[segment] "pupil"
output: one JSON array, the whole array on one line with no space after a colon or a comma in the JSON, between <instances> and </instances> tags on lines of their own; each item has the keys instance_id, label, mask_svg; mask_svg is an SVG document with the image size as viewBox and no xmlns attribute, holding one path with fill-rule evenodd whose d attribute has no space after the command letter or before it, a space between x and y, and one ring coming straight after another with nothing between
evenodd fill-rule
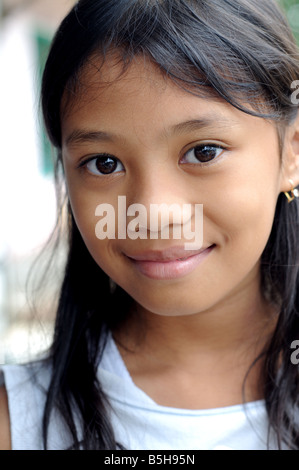
<instances>
[{"instance_id":1,"label":"pupil","mask_svg":"<svg viewBox=\"0 0 299 470\"><path fill-rule=\"evenodd\" d=\"M96 166L99 171L104 174L108 174L113 172L116 168L117 166L117 162L113 159L110 157L98 157L96 161Z\"/></svg>"},{"instance_id":2,"label":"pupil","mask_svg":"<svg viewBox=\"0 0 299 470\"><path fill-rule=\"evenodd\" d=\"M215 158L215 147L206 145L207 146L201 147L197 147L195 150L195 155L198 160L202 162L207 162Z\"/></svg>"}]
</instances>

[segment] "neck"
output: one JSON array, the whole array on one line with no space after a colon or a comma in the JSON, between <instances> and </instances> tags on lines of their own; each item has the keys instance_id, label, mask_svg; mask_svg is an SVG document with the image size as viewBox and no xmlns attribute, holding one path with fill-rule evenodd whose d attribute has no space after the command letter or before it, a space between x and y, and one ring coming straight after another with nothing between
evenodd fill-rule
<instances>
[{"instance_id":1,"label":"neck","mask_svg":"<svg viewBox=\"0 0 299 470\"><path fill-rule=\"evenodd\" d=\"M257 291L248 293L239 291L236 295L225 300L216 307L192 315L182 316L163 316L151 313L139 305L135 305L131 315L122 330L117 332L116 336L130 346L137 347L140 351L144 349L151 351L157 355L169 356L173 360L201 351L210 352L226 352L233 351L262 342L273 330L276 320L276 311L262 297Z\"/></svg>"},{"instance_id":2,"label":"neck","mask_svg":"<svg viewBox=\"0 0 299 470\"><path fill-rule=\"evenodd\" d=\"M205 395L183 399L184 391L178 401L174 401L175 406L183 403L189 408L222 406L242 402L242 388L245 376L256 358L262 353L270 338L276 323L276 312L261 296L258 289L253 286L246 286L213 308L187 316L163 316L151 313L137 304L125 327L114 334L124 360L132 376L133 380L159 402L167 404L169 396L164 400L164 394L156 396L149 383L150 379L154 385L155 378L163 375L175 386L176 380L190 384L198 379L201 384L205 382ZM262 397L262 385L259 380L262 365L262 361L258 361L248 376L247 400L251 401ZM222 393L217 395L217 389Z\"/></svg>"}]
</instances>

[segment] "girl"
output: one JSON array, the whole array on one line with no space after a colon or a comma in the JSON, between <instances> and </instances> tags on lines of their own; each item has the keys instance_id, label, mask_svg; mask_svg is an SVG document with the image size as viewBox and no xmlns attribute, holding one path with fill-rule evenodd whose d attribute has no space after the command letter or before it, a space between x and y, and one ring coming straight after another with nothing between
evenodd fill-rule
<instances>
[{"instance_id":1,"label":"girl","mask_svg":"<svg viewBox=\"0 0 299 470\"><path fill-rule=\"evenodd\" d=\"M298 53L286 21L274 0L80 0L62 23L54 39L43 75L42 104L48 134L57 151L57 178L62 167L68 194L69 251L59 302L53 346L47 358L31 366L3 366L1 396L1 448L26 449L220 449L299 449L298 368L292 347L299 338L298 260L299 256L297 186L299 182L299 124L294 83L299 76ZM187 215L174 211L167 221L168 237L163 237L162 215L156 232L146 218L153 204L191 208ZM196 228L196 206L203 205L202 243L186 250L187 235L176 240L172 235L176 226ZM145 209L134 221L128 208L135 204ZM115 235L125 216L126 236Z\"/></svg>"}]
</instances>

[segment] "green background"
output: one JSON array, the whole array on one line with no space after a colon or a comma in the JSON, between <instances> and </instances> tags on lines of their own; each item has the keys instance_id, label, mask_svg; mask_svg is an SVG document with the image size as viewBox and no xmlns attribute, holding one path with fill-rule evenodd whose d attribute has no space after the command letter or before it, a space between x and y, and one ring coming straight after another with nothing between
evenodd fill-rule
<instances>
[{"instance_id":1,"label":"green background","mask_svg":"<svg viewBox=\"0 0 299 470\"><path fill-rule=\"evenodd\" d=\"M290 24L292 28L294 34L299 45L299 1L297 0L280 0L279 3L285 10Z\"/></svg>"}]
</instances>

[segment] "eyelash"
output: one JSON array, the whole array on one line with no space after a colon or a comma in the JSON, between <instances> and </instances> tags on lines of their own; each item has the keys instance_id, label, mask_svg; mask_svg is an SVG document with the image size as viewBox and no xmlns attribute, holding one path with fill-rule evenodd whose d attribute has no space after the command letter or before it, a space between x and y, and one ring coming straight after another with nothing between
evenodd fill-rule
<instances>
[{"instance_id":1,"label":"eyelash","mask_svg":"<svg viewBox=\"0 0 299 470\"><path fill-rule=\"evenodd\" d=\"M214 160L218 160L221 155L226 149L224 146L217 144L209 143L200 144L195 146L191 148L183 155L182 159L180 159L180 163L186 164L190 164L198 166L207 166L213 164ZM221 150L220 154L210 160L205 162L201 162L197 160L196 162L183 162L182 160L191 152L197 149L201 149L202 150L206 148L209 148L215 150ZM111 173L100 173L100 169L98 174L94 173L87 167L89 163L94 162L96 165L96 161L100 158L104 158L109 159L115 163L117 168L119 164L123 167L121 161L116 157L110 154L102 153L104 154L99 154L88 158L79 164L77 168L82 168L82 169L86 167L93 176L110 176L121 171L114 171Z\"/></svg>"},{"instance_id":2,"label":"eyelash","mask_svg":"<svg viewBox=\"0 0 299 470\"><path fill-rule=\"evenodd\" d=\"M108 177L114 174L116 172L111 173L107 173L107 174L98 172L100 173L98 174L94 173L89 169L88 168L88 164L92 162L96 163L96 161L100 158L106 158L116 162L117 167L120 163L123 166L119 159L110 154L102 153L88 158L79 164L78 167L80 169L85 169L86 166L87 168L92 175L97 177L100 176L104 176Z\"/></svg>"},{"instance_id":3,"label":"eyelash","mask_svg":"<svg viewBox=\"0 0 299 470\"><path fill-rule=\"evenodd\" d=\"M202 167L204 167L215 164L225 150L228 150L223 145L211 143L207 142L208 143L203 143L195 146L191 148L186 152L184 154L180 162L185 158L187 154L193 151L196 151L196 149L201 149L201 151L206 148L207 150L207 148L215 150L221 150L220 154L210 160L209 160L205 162L201 162L198 160L195 162L189 163L191 162L182 162L185 164L191 164L196 165Z\"/></svg>"}]
</instances>

